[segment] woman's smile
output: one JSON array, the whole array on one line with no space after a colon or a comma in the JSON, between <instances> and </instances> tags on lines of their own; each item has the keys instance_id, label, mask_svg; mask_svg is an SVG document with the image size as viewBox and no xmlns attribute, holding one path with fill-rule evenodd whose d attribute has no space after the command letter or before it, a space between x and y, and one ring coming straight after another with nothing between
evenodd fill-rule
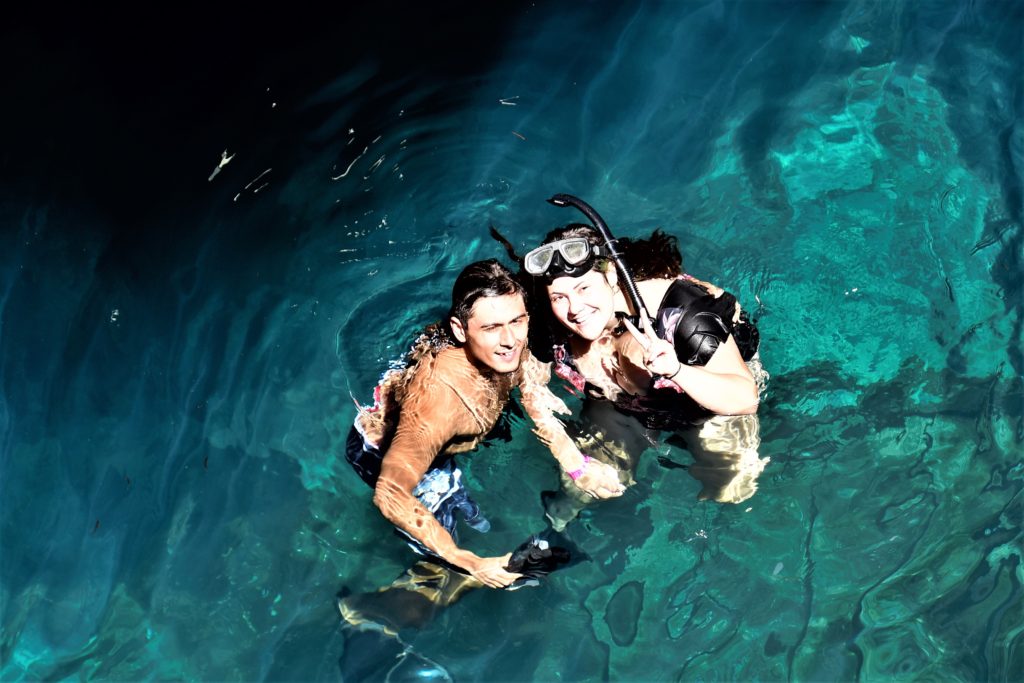
<instances>
[{"instance_id":1,"label":"woman's smile","mask_svg":"<svg viewBox=\"0 0 1024 683\"><path fill-rule=\"evenodd\" d=\"M614 318L614 300L613 291L604 274L599 271L592 270L582 276L556 278L548 287L548 293L554 315L562 325L580 337L592 341L598 338Z\"/></svg>"}]
</instances>

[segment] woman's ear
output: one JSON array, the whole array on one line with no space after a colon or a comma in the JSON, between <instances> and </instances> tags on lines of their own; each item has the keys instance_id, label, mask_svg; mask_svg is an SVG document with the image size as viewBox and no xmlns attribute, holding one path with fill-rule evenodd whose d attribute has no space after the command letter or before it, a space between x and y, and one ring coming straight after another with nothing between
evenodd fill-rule
<instances>
[{"instance_id":1,"label":"woman's ear","mask_svg":"<svg viewBox=\"0 0 1024 683\"><path fill-rule=\"evenodd\" d=\"M604 273L606 280L610 286L613 290L617 288L618 282L618 275L616 267L614 265L610 264L609 270Z\"/></svg>"}]
</instances>

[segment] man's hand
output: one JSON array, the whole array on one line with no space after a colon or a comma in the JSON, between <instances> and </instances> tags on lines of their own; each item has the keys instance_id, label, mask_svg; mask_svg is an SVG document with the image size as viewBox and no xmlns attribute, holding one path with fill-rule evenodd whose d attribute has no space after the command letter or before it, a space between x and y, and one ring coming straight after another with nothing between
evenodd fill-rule
<instances>
[{"instance_id":1,"label":"man's hand","mask_svg":"<svg viewBox=\"0 0 1024 683\"><path fill-rule=\"evenodd\" d=\"M690 275L686 274L682 277L698 285L704 289L715 298L719 298L724 292L722 288L708 282L700 280Z\"/></svg>"},{"instance_id":2,"label":"man's hand","mask_svg":"<svg viewBox=\"0 0 1024 683\"><path fill-rule=\"evenodd\" d=\"M477 558L475 562L469 563L473 566L463 566L471 575L485 585L492 588L502 588L521 578L521 574L508 572L504 568L511 559L511 553L498 557Z\"/></svg>"},{"instance_id":3,"label":"man's hand","mask_svg":"<svg viewBox=\"0 0 1024 683\"><path fill-rule=\"evenodd\" d=\"M687 274L682 277L700 286L717 299L725 292L722 288L708 282L703 281ZM739 321L741 311L741 307L738 301L737 301L733 318L734 323Z\"/></svg>"},{"instance_id":4,"label":"man's hand","mask_svg":"<svg viewBox=\"0 0 1024 683\"><path fill-rule=\"evenodd\" d=\"M573 483L584 492L598 499L605 499L620 496L625 490L624 484L620 483L618 470L607 464L592 459L587 464L584 473Z\"/></svg>"}]
</instances>

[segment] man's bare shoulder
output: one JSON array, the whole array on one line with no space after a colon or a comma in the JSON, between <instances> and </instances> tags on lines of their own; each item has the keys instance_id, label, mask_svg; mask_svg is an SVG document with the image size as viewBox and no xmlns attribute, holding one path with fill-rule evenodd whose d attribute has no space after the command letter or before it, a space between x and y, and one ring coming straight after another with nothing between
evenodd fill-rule
<instances>
[{"instance_id":1,"label":"man's bare shoulder","mask_svg":"<svg viewBox=\"0 0 1024 683\"><path fill-rule=\"evenodd\" d=\"M538 383L546 384L550 378L550 364L542 362L533 355L528 348L523 351L520 365L517 371L513 375L513 384L520 386Z\"/></svg>"},{"instance_id":2,"label":"man's bare shoulder","mask_svg":"<svg viewBox=\"0 0 1024 683\"><path fill-rule=\"evenodd\" d=\"M422 360L421 364L410 384L410 389L421 395L435 395L467 389L477 383L482 375L465 357L465 353L459 348L454 347L445 349L433 356Z\"/></svg>"}]
</instances>

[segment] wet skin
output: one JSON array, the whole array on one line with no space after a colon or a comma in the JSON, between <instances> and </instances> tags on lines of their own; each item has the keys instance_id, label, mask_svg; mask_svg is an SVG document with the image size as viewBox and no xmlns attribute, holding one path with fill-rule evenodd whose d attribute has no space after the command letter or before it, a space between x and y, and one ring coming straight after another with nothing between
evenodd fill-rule
<instances>
[{"instance_id":1,"label":"wet skin","mask_svg":"<svg viewBox=\"0 0 1024 683\"><path fill-rule=\"evenodd\" d=\"M562 325L579 337L588 341L594 341L602 335L614 319L615 312L613 283L600 271L592 270L579 277L558 277L548 285L547 290L553 313Z\"/></svg>"},{"instance_id":2,"label":"wet skin","mask_svg":"<svg viewBox=\"0 0 1024 683\"><path fill-rule=\"evenodd\" d=\"M581 276L556 278L546 287L553 314L560 323L573 334L570 344L577 366L587 379L602 389L607 397L614 399L620 390L632 394L644 394L655 377L663 377L714 413L727 415L756 413L759 398L753 378L741 358L735 342L730 336L704 367L688 366L679 362L670 342L657 338L648 327L636 333L615 338L610 333L617 323L616 310L626 310L621 294L617 292L617 275L613 269L606 272L592 270ZM660 301L672 279L657 279L637 283L646 302ZM721 289L706 286L709 291L721 293Z\"/></svg>"},{"instance_id":3,"label":"wet skin","mask_svg":"<svg viewBox=\"0 0 1024 683\"><path fill-rule=\"evenodd\" d=\"M527 350L528 320L523 299L520 295L479 298L465 324L453 317L450 321L453 335L462 345L427 355L418 362L402 398L399 421L382 460L381 474L375 489L374 502L388 520L418 540L435 555L464 570L483 585L500 588L519 577L503 570L509 556L483 558L457 546L449 533L411 493L439 455L452 455L472 450L494 426L514 387L520 388L523 406L534 422L534 432L550 450L565 472L582 468L584 458L555 414L569 412L565 404L549 391L550 367L537 361ZM622 494L623 488L613 467L594 462L576 482L578 488L595 497L604 498ZM364 433L375 443L384 438L383 424L374 423L372 410L359 416ZM387 391L382 401L396 400Z\"/></svg>"},{"instance_id":4,"label":"wet skin","mask_svg":"<svg viewBox=\"0 0 1024 683\"><path fill-rule=\"evenodd\" d=\"M528 317L522 296L516 294L481 298L473 305L472 314L465 325L457 318L453 317L450 321L454 336L461 343L468 359L482 369L502 373L511 373L518 369L528 333Z\"/></svg>"}]
</instances>

